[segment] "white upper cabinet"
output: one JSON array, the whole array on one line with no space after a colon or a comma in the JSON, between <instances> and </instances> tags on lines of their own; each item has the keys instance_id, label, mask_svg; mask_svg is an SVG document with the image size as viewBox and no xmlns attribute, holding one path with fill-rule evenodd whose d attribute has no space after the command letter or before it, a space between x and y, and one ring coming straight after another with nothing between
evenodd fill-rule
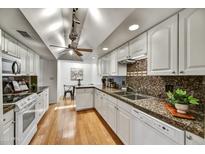
<instances>
[{"instance_id":1,"label":"white upper cabinet","mask_svg":"<svg viewBox=\"0 0 205 154\"><path fill-rule=\"evenodd\" d=\"M28 73L27 70L27 57L28 51L27 53L27 48L20 44L18 46L18 50L19 56L21 59L21 74L27 74Z\"/></svg>"},{"instance_id":2,"label":"white upper cabinet","mask_svg":"<svg viewBox=\"0 0 205 154\"><path fill-rule=\"evenodd\" d=\"M178 25L178 16L176 15L172 17L161 23L150 30L148 32L148 75L176 75L178 71L178 63L177 59L178 55L178 48L177 44L178 40L178 29L177 31Z\"/></svg>"},{"instance_id":3,"label":"white upper cabinet","mask_svg":"<svg viewBox=\"0 0 205 154\"><path fill-rule=\"evenodd\" d=\"M119 61L129 58L129 50L128 43L126 43L126 44L119 48L118 51L118 61Z\"/></svg>"},{"instance_id":4,"label":"white upper cabinet","mask_svg":"<svg viewBox=\"0 0 205 154\"><path fill-rule=\"evenodd\" d=\"M185 9L179 13L179 74L182 75L205 75L205 9Z\"/></svg>"},{"instance_id":5,"label":"white upper cabinet","mask_svg":"<svg viewBox=\"0 0 205 154\"><path fill-rule=\"evenodd\" d=\"M29 67L28 71L30 75L36 74L34 72L34 53L30 50L29 49L28 56L28 69Z\"/></svg>"},{"instance_id":6,"label":"white upper cabinet","mask_svg":"<svg viewBox=\"0 0 205 154\"><path fill-rule=\"evenodd\" d=\"M118 75L118 67L117 64L118 66L117 57L117 52L115 49L112 53L111 51L110 58L110 75Z\"/></svg>"},{"instance_id":7,"label":"white upper cabinet","mask_svg":"<svg viewBox=\"0 0 205 154\"><path fill-rule=\"evenodd\" d=\"M101 77L102 73L102 58L99 58L97 62L97 71L98 75L100 75Z\"/></svg>"},{"instance_id":8,"label":"white upper cabinet","mask_svg":"<svg viewBox=\"0 0 205 154\"><path fill-rule=\"evenodd\" d=\"M144 33L142 34L136 38L130 41L129 44L129 54L130 58L141 58L146 57L147 51L147 33Z\"/></svg>"},{"instance_id":9,"label":"white upper cabinet","mask_svg":"<svg viewBox=\"0 0 205 154\"><path fill-rule=\"evenodd\" d=\"M110 55L105 55L107 56L102 57L101 61L101 65L102 75L105 76L110 75L110 67L109 69L110 63Z\"/></svg>"},{"instance_id":10,"label":"white upper cabinet","mask_svg":"<svg viewBox=\"0 0 205 154\"><path fill-rule=\"evenodd\" d=\"M18 52L17 47L17 40L16 40L10 36L8 34L4 33L4 51L9 54L14 56L18 57L18 53L17 50Z\"/></svg>"},{"instance_id":11,"label":"white upper cabinet","mask_svg":"<svg viewBox=\"0 0 205 154\"><path fill-rule=\"evenodd\" d=\"M40 75L40 58L38 54L34 54L34 74L38 76Z\"/></svg>"}]
</instances>

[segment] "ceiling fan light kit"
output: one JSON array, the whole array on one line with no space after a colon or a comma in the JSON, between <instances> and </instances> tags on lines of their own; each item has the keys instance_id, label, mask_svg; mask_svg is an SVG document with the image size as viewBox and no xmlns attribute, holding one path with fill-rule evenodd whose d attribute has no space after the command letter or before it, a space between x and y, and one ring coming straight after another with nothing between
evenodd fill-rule
<instances>
[{"instance_id":1,"label":"ceiling fan light kit","mask_svg":"<svg viewBox=\"0 0 205 154\"><path fill-rule=\"evenodd\" d=\"M74 55L72 54L75 53L79 56L83 56L81 52L90 52L94 51L92 49L82 48L77 48L78 44L78 40L80 39L76 39L80 36L76 31L76 27L75 24L80 24L80 20L77 18L76 13L78 9L79 8L73 8L72 21L72 27L71 31L69 35L69 39L71 40L71 44L68 45L68 47L59 46L57 45L50 45L50 47L53 47L66 49L68 50L65 50L58 54L60 54L64 52L69 52L70 55Z\"/></svg>"}]
</instances>

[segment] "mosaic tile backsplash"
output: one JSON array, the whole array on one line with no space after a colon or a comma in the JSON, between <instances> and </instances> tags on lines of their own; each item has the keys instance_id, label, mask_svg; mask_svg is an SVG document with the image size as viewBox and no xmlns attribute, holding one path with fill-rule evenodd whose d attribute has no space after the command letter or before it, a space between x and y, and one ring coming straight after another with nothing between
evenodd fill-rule
<instances>
[{"instance_id":1,"label":"mosaic tile backsplash","mask_svg":"<svg viewBox=\"0 0 205 154\"><path fill-rule=\"evenodd\" d=\"M188 93L193 95L198 98L201 102L205 103L205 77L203 76L147 76L147 61L146 59L142 59L133 64L128 64L127 67L127 73L126 82L130 87L135 88L138 92L149 95L161 98L166 98L166 94L165 87L169 86L173 87L174 90L178 88L182 88L186 90L187 90Z\"/></svg>"}]
</instances>

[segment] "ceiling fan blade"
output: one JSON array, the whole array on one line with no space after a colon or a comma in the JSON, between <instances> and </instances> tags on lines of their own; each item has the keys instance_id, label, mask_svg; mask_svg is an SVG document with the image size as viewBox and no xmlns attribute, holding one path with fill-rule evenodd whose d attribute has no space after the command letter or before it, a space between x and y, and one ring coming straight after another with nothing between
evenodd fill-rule
<instances>
[{"instance_id":1,"label":"ceiling fan blade","mask_svg":"<svg viewBox=\"0 0 205 154\"><path fill-rule=\"evenodd\" d=\"M55 45L50 45L50 47L55 47L59 48L70 49L68 47L64 47Z\"/></svg>"},{"instance_id":2,"label":"ceiling fan blade","mask_svg":"<svg viewBox=\"0 0 205 154\"><path fill-rule=\"evenodd\" d=\"M74 50L77 55L79 56L83 56L79 51L75 49L76 50Z\"/></svg>"},{"instance_id":3,"label":"ceiling fan blade","mask_svg":"<svg viewBox=\"0 0 205 154\"><path fill-rule=\"evenodd\" d=\"M81 51L88 52L92 52L93 50L94 49L81 48L76 48L76 50Z\"/></svg>"}]
</instances>

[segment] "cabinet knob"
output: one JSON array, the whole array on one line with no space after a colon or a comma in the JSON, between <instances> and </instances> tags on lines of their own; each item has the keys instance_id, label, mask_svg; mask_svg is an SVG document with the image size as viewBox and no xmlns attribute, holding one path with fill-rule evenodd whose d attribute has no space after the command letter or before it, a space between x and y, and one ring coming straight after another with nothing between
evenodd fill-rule
<instances>
[{"instance_id":1,"label":"cabinet knob","mask_svg":"<svg viewBox=\"0 0 205 154\"><path fill-rule=\"evenodd\" d=\"M180 71L181 74L185 73L183 72L185 71Z\"/></svg>"},{"instance_id":2,"label":"cabinet knob","mask_svg":"<svg viewBox=\"0 0 205 154\"><path fill-rule=\"evenodd\" d=\"M189 140L192 140L192 136L190 135L185 137Z\"/></svg>"},{"instance_id":3,"label":"cabinet knob","mask_svg":"<svg viewBox=\"0 0 205 154\"><path fill-rule=\"evenodd\" d=\"M5 117L3 120L4 121L6 121Z\"/></svg>"},{"instance_id":4,"label":"cabinet knob","mask_svg":"<svg viewBox=\"0 0 205 154\"><path fill-rule=\"evenodd\" d=\"M172 74L175 74L177 72L173 71L172 70Z\"/></svg>"}]
</instances>

